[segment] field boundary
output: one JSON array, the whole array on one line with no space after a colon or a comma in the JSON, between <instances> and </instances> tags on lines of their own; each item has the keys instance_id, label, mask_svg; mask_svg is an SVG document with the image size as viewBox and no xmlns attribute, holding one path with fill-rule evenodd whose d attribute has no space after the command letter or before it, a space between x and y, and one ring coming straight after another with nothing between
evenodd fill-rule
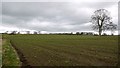
<instances>
[{"instance_id":1,"label":"field boundary","mask_svg":"<svg viewBox=\"0 0 120 68\"><path fill-rule=\"evenodd\" d=\"M3 45L2 56L3 54L2 59L3 59L2 64L2 68L3 68L6 67L4 68L9 67L15 67L19 68L21 65L21 63L18 55L16 51L12 45L11 44L9 39L3 39L2 43L3 41L2 47Z\"/></svg>"},{"instance_id":2,"label":"field boundary","mask_svg":"<svg viewBox=\"0 0 120 68\"><path fill-rule=\"evenodd\" d=\"M20 60L21 64L21 68L26 68L24 67L31 68L31 67L28 63L25 57L21 51L13 44L11 40L10 39L10 43L12 46L16 51Z\"/></svg>"}]
</instances>

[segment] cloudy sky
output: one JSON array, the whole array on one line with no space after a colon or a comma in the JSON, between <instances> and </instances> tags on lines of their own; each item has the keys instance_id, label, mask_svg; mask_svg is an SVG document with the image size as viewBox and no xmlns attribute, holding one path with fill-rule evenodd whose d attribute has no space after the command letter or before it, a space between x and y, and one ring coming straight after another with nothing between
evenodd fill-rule
<instances>
[{"instance_id":1,"label":"cloudy sky","mask_svg":"<svg viewBox=\"0 0 120 68\"><path fill-rule=\"evenodd\" d=\"M31 2L15 2L14 0L10 0L13 2L8 2L8 0L4 0L0 5L2 5L2 7L0 7L0 9L2 9L2 11L0 11L0 13L3 12L0 15L1 18L2 16L2 20L0 20L3 23L0 23L0 32L15 30L21 31L22 30L35 30L39 31L56 32L68 32L85 31L92 31L91 27L92 25L93 24L89 23L91 16L94 12L95 10L103 8L109 11L111 15L112 19L115 24L118 24L118 3L117 1L105 2L98 2L93 0L92 2L78 2L80 1L72 2L55 2L32 2L34 0L30 0ZM17 0L19 1L21 0Z\"/></svg>"}]
</instances>

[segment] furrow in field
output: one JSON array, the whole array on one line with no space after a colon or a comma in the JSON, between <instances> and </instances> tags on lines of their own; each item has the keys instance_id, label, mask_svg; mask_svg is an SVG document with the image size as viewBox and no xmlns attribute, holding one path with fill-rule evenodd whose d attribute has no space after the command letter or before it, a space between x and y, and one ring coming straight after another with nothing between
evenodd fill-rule
<instances>
[{"instance_id":1,"label":"furrow in field","mask_svg":"<svg viewBox=\"0 0 120 68\"><path fill-rule=\"evenodd\" d=\"M108 63L108 65L112 63L110 62L115 63L118 63L116 61L110 60L114 57L107 56L104 56L100 57L101 55L99 57L99 54L95 54L94 52L86 51L88 49L83 49L85 48L77 50L79 52L76 52L76 50L75 51L66 49L67 48L63 48L55 47L51 45L48 46L44 45L37 45L40 47L51 50L57 52L71 55L77 58L78 55L78 59L80 57L84 57L84 60L86 58L88 60L90 60L94 62L92 63L100 61L100 62L102 66L102 62L103 64ZM77 49L78 48L74 48L76 49ZM71 47L70 49L72 49ZM115 56L117 56L116 54ZM68 48L69 48L69 47L68 46ZM88 59L88 58L89 58L90 59ZM115 59L116 58L114 58L114 59ZM91 60L92 59L94 60ZM115 65L116 64L114 64L114 65Z\"/></svg>"},{"instance_id":2,"label":"furrow in field","mask_svg":"<svg viewBox=\"0 0 120 68\"><path fill-rule=\"evenodd\" d=\"M84 54L86 53L81 53L84 52L85 50L80 52L80 53L77 53L77 54L73 52L67 51L63 49L63 51L61 48L61 50L55 47L56 48L52 47L51 46L53 45L45 46L47 45L43 45L31 44L35 46L30 46L29 44L29 47L32 47L32 48L28 48L32 50L32 49L33 48L38 48L39 51L40 48L43 48L44 50L48 50L48 52L52 51L52 53L53 53L57 52L55 53L62 55L62 57L65 56L63 57L67 56L66 57L72 56L73 58L72 59L76 58L78 62L79 58L83 57L81 58L89 60L92 59L97 59L93 61L94 60L90 60L94 62L97 61L98 63L98 59L102 60L103 61L105 59L98 58L94 56L88 55L86 55L90 53ZM103 63L106 64L104 62L100 62L101 64ZM89 59L86 58L90 57L89 58ZM26 46L25 48L27 48ZM37 47L41 47L39 48ZM37 49L36 50L37 53ZM54 55L55 54L53 54L53 55ZM60 55L60 57L61 57L61 56ZM77 56L78 56L78 57L77 58ZM83 62L83 61L82 60L82 62ZM87 62L88 64L88 61ZM84 62L84 64L85 64L85 63Z\"/></svg>"},{"instance_id":3,"label":"furrow in field","mask_svg":"<svg viewBox=\"0 0 120 68\"><path fill-rule=\"evenodd\" d=\"M31 67L28 63L25 57L24 58L24 54L19 50L21 49L17 49L19 48L15 46L17 45L13 45L15 44L10 40L11 45L12 45L18 54L19 58L22 63L21 68L24 68L24 66Z\"/></svg>"},{"instance_id":4,"label":"furrow in field","mask_svg":"<svg viewBox=\"0 0 120 68\"><path fill-rule=\"evenodd\" d=\"M30 46L29 47L25 47L30 49L27 49L26 53L24 52L25 50L22 51L25 55L29 62L30 61L30 58L34 58L32 59L34 63L33 64L35 63L35 66L37 63L38 65L42 65L42 64L39 63L41 61L41 63L43 63L43 65L48 63L48 62L53 62L53 61L56 61L57 65L59 65L59 62L62 64L62 63L67 63L71 61L68 61L69 57L71 57L71 56L66 56L67 54L64 54L62 55L60 52L55 52L55 51L52 51L48 49L42 48L41 47L34 46L34 49L32 49L33 48L33 46L32 47ZM77 66L77 63L79 63L79 62L77 62L78 59L74 60L75 57L71 58L72 61L74 60L74 63L76 63ZM35 61L33 59L37 58L37 57L41 57L41 58L36 59ZM81 65L83 64L86 64L83 61ZM33 50L31 54L31 50ZM27 54L26 53L29 53L29 55ZM41 60L44 60L44 61L41 61ZM42 52L40 52L42 50ZM33 56L32 54L34 54ZM59 59L59 61L57 61ZM43 53L41 54L41 53ZM60 59L62 59L60 60ZM44 62L45 61L45 63ZM49 61L47 62L47 61ZM53 64L53 65L55 65ZM34 50L35 49L35 50ZM65 56L66 56L66 57ZM67 59L67 60L66 59ZM39 61L38 61L39 60ZM65 60L66 60L66 61ZM64 62L65 61L65 62Z\"/></svg>"}]
</instances>

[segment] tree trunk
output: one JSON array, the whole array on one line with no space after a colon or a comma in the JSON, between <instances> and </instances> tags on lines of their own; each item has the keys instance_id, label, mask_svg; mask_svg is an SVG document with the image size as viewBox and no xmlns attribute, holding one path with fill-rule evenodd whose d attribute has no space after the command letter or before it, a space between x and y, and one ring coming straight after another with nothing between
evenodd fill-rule
<instances>
[{"instance_id":1,"label":"tree trunk","mask_svg":"<svg viewBox=\"0 0 120 68\"><path fill-rule=\"evenodd\" d=\"M99 26L99 36L101 36L102 30Z\"/></svg>"}]
</instances>

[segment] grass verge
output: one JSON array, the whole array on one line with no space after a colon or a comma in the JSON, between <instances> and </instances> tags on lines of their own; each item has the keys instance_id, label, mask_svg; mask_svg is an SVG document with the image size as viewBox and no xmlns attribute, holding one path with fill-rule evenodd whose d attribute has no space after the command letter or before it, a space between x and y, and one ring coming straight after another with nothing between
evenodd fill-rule
<instances>
[{"instance_id":1,"label":"grass verge","mask_svg":"<svg viewBox=\"0 0 120 68\"><path fill-rule=\"evenodd\" d=\"M7 67L11 66L15 67L14 66L20 67L21 63L17 54L15 50L11 45L9 40L5 39L4 38L2 42L3 42L2 56L2 66L4 67L9 66Z\"/></svg>"}]
</instances>

